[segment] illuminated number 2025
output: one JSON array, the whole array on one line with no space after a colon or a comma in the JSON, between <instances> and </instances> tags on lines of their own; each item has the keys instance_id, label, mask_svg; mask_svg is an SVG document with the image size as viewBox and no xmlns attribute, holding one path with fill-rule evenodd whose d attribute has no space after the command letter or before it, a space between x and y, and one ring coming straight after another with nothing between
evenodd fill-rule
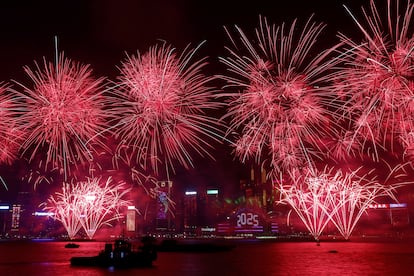
<instances>
[{"instance_id":1,"label":"illuminated number 2025","mask_svg":"<svg viewBox=\"0 0 414 276\"><path fill-rule=\"evenodd\" d=\"M237 215L237 225L238 227L247 226L257 226L259 225L258 216L257 214L253 214L253 213L248 212L246 213L241 213Z\"/></svg>"}]
</instances>

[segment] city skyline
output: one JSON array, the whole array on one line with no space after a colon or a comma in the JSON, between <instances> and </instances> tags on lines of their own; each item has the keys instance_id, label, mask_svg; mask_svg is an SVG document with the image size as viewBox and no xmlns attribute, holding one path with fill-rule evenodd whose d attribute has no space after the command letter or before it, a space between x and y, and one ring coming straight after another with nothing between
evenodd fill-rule
<instances>
[{"instance_id":1,"label":"city skyline","mask_svg":"<svg viewBox=\"0 0 414 276\"><path fill-rule=\"evenodd\" d=\"M0 274L57 275L116 273L121 266L123 274L216 275L345 275L412 275L414 259L414 0L327 0L255 1L88 0L0 1L0 255Z\"/></svg>"},{"instance_id":2,"label":"city skyline","mask_svg":"<svg viewBox=\"0 0 414 276\"><path fill-rule=\"evenodd\" d=\"M32 66L34 60L39 61L44 57L50 60L54 58L56 47L72 59L89 64L98 77L103 76L112 79L118 75L117 67L125 57L125 53L130 54L147 50L149 46L156 44L158 39L164 39L178 49L182 49L188 44L197 45L200 41L207 40L197 53L201 57L208 56L209 66L206 73L222 75L225 70L217 59L225 53L225 48L229 43L224 27L232 28L236 24L251 34L257 26L260 16L266 17L270 24L278 25L292 22L296 17L302 24L314 13L314 21L326 24L322 44L328 47L336 43L337 32L349 33L350 29L357 33L357 26L343 4L347 5L356 14L361 14L360 6L367 5L370 1L363 1L359 4L345 1L326 4L319 1L312 3L297 1L282 5L266 2L252 8L243 4L234 9L234 2L221 6L214 1L207 6L198 6L184 1L177 3L158 2L141 6L132 0L114 4L109 1L101 2L91 1L86 2L65 3L55 6L50 3L35 5L4 4L2 10L6 13L2 24L6 42L2 45L3 49L1 58L5 61L3 68L0 72L4 81L15 80L23 83L27 83L27 76L23 76L23 65ZM232 155L232 149L224 141L222 145L215 144L216 148L213 153L217 161L202 157L197 157L194 167L189 170L179 167L172 179L184 186L219 186L223 190L235 191L239 181L249 174L250 164L241 165ZM23 161L15 167L3 165L5 173L10 169L13 176L19 176L19 167L24 170L27 163ZM10 191L15 188L11 180ZM219 82L217 89L222 88ZM3 190L2 196L8 192Z\"/></svg>"}]
</instances>

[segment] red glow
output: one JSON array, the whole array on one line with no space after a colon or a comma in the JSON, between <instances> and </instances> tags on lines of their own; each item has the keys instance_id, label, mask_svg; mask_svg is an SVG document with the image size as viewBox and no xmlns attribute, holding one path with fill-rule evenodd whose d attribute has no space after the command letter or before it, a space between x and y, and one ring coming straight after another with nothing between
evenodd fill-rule
<instances>
[{"instance_id":1,"label":"red glow","mask_svg":"<svg viewBox=\"0 0 414 276\"><path fill-rule=\"evenodd\" d=\"M220 105L213 100L213 89L207 85L213 78L202 75L200 71L207 63L202 59L192 63L191 60L197 49L186 50L179 56L172 47L164 45L151 47L146 53L128 56L122 64L117 86L113 90L113 103L111 111L115 120L110 124L115 125L114 131L120 142L116 150L120 156L128 155L131 150L136 156L136 163L140 164L145 168L149 168L158 173L160 163L167 168L174 168L175 161L187 168L193 165L190 148L203 155L210 155L207 149L211 148L205 137L216 139L219 137L216 130L217 122L205 112L216 108Z\"/></svg>"},{"instance_id":2,"label":"red glow","mask_svg":"<svg viewBox=\"0 0 414 276\"><path fill-rule=\"evenodd\" d=\"M62 54L55 65L44 60L43 69L36 63L35 71L25 66L25 71L33 82L33 89L18 83L25 91L19 94L25 99L23 114L21 118L29 135L22 145L23 153L29 156L30 161L34 160L36 155L45 152L46 157L39 166L43 166L45 170L58 168L64 171L65 176L70 165L92 160L93 146L102 131L106 128L105 121L105 113L103 107L102 85L104 79L96 79L92 76L92 72L88 65L83 65L65 58Z\"/></svg>"},{"instance_id":3,"label":"red glow","mask_svg":"<svg viewBox=\"0 0 414 276\"><path fill-rule=\"evenodd\" d=\"M348 10L364 37L364 41L358 42L341 34L341 39L346 46L342 58L345 66L340 69L339 79L337 83L337 87L344 101L341 111L350 121L348 127L352 134L346 140L351 141L352 147L348 147L348 151L356 150L361 153L367 153L375 160L379 160L378 150L384 148L394 150L393 143L398 142L404 147L406 156L411 156L412 150L412 142L413 124L412 120L413 92L413 55L412 50L413 42L410 28L414 5L408 2L406 7L399 7L399 1L387 0L387 9L382 10L377 8L373 0L369 9L364 11L364 21L358 19ZM398 14L401 10L403 14Z\"/></svg>"},{"instance_id":4,"label":"red glow","mask_svg":"<svg viewBox=\"0 0 414 276\"><path fill-rule=\"evenodd\" d=\"M119 210L123 207L129 206L132 202L122 199L130 190L125 188L125 184L121 183L114 185L110 177L104 182L99 178L93 178L83 182L79 182L75 184L64 184L61 193L56 193L54 197L53 194L44 205L44 209L55 214L55 219L61 221L67 232L70 239L73 239L81 228L83 228L88 237L92 239L98 229L104 225L116 220L120 217Z\"/></svg>"},{"instance_id":5,"label":"red glow","mask_svg":"<svg viewBox=\"0 0 414 276\"><path fill-rule=\"evenodd\" d=\"M335 61L328 57L336 47L321 52L316 58L312 58L310 53L315 47L316 41L324 27L324 24L316 24L310 19L300 33L296 33L297 27L296 20L289 29L285 24L279 26L269 25L266 19L260 18L260 26L256 31L257 37L250 40L242 30L236 27L238 37L234 38L229 35L233 43L239 42L241 46L233 46L238 51L230 49L229 57L220 59L236 76L223 76L230 86L234 86L237 90L233 93L224 92L224 96L230 97L228 113L225 117L232 117L228 133L239 133L234 143L235 153L243 162L251 157L257 161L268 160L275 173L288 171L302 166L312 161L311 157L321 154L319 147L320 142L327 129L319 127L327 125L330 112L324 106L330 94L328 86L331 76L328 71L335 65Z\"/></svg>"},{"instance_id":6,"label":"red glow","mask_svg":"<svg viewBox=\"0 0 414 276\"><path fill-rule=\"evenodd\" d=\"M0 163L10 164L17 159L18 155L18 150L23 139L23 132L19 129L21 122L18 116L19 112L21 112L21 101L17 95L7 86L3 84L4 85L0 85L0 154Z\"/></svg>"},{"instance_id":7,"label":"red glow","mask_svg":"<svg viewBox=\"0 0 414 276\"><path fill-rule=\"evenodd\" d=\"M394 194L394 190L398 187L405 184L404 182L383 185L372 179L368 174L364 175L360 175L360 169L348 173L344 173L325 169L322 173L310 171L305 175L295 178L292 185L281 184L275 188L279 190L281 198L280 202L289 204L298 215L308 230L317 241L328 223L332 222L345 239L349 238L362 215L378 198L387 196L396 201ZM398 166L395 171L403 168Z\"/></svg>"},{"instance_id":8,"label":"red glow","mask_svg":"<svg viewBox=\"0 0 414 276\"><path fill-rule=\"evenodd\" d=\"M253 40L236 25L236 37L228 33L233 46L228 48L230 56L219 59L228 67L230 74L222 77L234 91L222 93L229 99L227 113L223 119L231 118L227 133L235 136L233 145L235 154L242 162L251 161L271 172L267 175L271 181L280 178L281 201L290 204L312 235L318 239L328 223L333 223L344 237L348 239L361 215L376 198L386 196L394 197L393 192L398 185L388 184L389 176L378 181L373 174L357 175L368 170L364 162L368 156L378 163L382 158L381 153L388 151L396 153L400 161L412 154L413 146L413 80L412 33L408 29L414 6L409 3L402 16L393 18L391 0L387 0L388 8L386 16L387 28L382 28L380 14L372 0L369 13L364 11L369 28L364 28L356 18L351 14L366 39L359 44L346 36L340 35L344 49L340 49L338 45L316 54L315 59L310 56L324 26L308 21L298 34L296 20L288 29L285 24L271 27L266 20L261 18L259 27ZM362 164L360 169L344 173L326 169L322 174L318 172L319 162L328 163L332 161L339 163L338 167L352 167L351 158ZM399 142L405 148L404 156L399 157L399 152L394 150ZM406 165L398 165L391 171L401 169ZM330 56L339 48L338 57Z\"/></svg>"}]
</instances>

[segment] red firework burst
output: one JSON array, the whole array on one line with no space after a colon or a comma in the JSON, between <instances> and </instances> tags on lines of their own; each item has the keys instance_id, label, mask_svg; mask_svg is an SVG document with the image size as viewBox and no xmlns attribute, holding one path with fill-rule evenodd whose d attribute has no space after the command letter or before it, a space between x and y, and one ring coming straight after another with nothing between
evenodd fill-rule
<instances>
[{"instance_id":1,"label":"red firework burst","mask_svg":"<svg viewBox=\"0 0 414 276\"><path fill-rule=\"evenodd\" d=\"M122 63L120 70L119 82L113 92L114 99L111 111L113 116L114 134L120 141L116 152L120 155L132 153L136 155L136 162L144 168L148 168L147 161L152 169L157 173L160 163L173 170L175 161L187 168L192 165L191 149L202 155L209 155L208 149L211 147L206 138L218 139L217 121L207 114L207 110L217 109L219 102L213 100L213 89L208 85L213 78L204 76L200 71L206 65L205 58L192 63L191 60L197 49L186 49L179 57L172 47L164 45L151 47L148 52L127 57Z\"/></svg>"},{"instance_id":2,"label":"red firework burst","mask_svg":"<svg viewBox=\"0 0 414 276\"><path fill-rule=\"evenodd\" d=\"M234 87L237 92L224 92L223 96L230 97L228 113L226 117L232 117L228 133L238 133L239 137L235 143L235 154L243 161L249 158L255 158L257 162L266 159L271 160L271 166L278 171L286 171L312 163L312 157L318 156L322 151L320 147L322 134L326 132L331 112L326 108L330 103L329 81L332 77L332 68L335 64L335 60L330 57L336 46L312 56L316 42L325 25L313 23L311 17L299 34L296 33L297 25L295 20L289 29L284 23L279 27L269 25L266 19L260 18L260 26L256 31L255 44L240 28L236 27L238 36L237 41L228 33L236 51L229 49L230 57L220 59L229 69L233 76L222 76L227 82L229 87ZM238 47L236 42L240 42L242 47Z\"/></svg>"},{"instance_id":3,"label":"red firework burst","mask_svg":"<svg viewBox=\"0 0 414 276\"><path fill-rule=\"evenodd\" d=\"M30 162L35 160L36 155L45 152L47 157L42 161L45 170L52 168L58 168L66 173L70 165L75 165L79 162L91 161L94 148L94 144L99 141L99 135L106 127L106 115L103 105L104 100L103 93L103 78L96 79L92 75L92 71L89 66L72 61L66 58L61 54L56 64L48 63L44 58L43 69L36 63L36 69L32 70L28 67L24 67L25 71L33 82L33 88L28 88L22 84L18 83L24 90L21 94L25 101L25 108L21 118L29 134L27 138L22 144L24 154L28 154Z\"/></svg>"},{"instance_id":4,"label":"red firework burst","mask_svg":"<svg viewBox=\"0 0 414 276\"><path fill-rule=\"evenodd\" d=\"M19 119L19 113L22 111L21 100L14 92L10 90L9 86L4 84L0 86L0 156L0 163L10 164L17 159L20 146L24 138L23 136L23 132L21 129L21 122Z\"/></svg>"},{"instance_id":5,"label":"red firework burst","mask_svg":"<svg viewBox=\"0 0 414 276\"><path fill-rule=\"evenodd\" d=\"M383 17L373 1L370 1L370 8L367 12L364 8L363 13L365 17L366 27L347 9L366 39L359 43L344 35L340 35L342 42L347 46L342 56L345 64L339 75L338 88L341 92L344 102L342 111L347 115L351 123L350 131L353 132L351 144L358 145L358 150L362 153L369 153L374 159L379 160L378 148L388 148L393 149L393 143L399 140L408 152L412 147L411 134L413 130L412 109L414 96L413 92L414 60L413 50L414 42L410 26L414 5L408 1L406 7L401 8L398 1L388 0L386 12ZM404 11L403 15L398 13Z\"/></svg>"}]
</instances>

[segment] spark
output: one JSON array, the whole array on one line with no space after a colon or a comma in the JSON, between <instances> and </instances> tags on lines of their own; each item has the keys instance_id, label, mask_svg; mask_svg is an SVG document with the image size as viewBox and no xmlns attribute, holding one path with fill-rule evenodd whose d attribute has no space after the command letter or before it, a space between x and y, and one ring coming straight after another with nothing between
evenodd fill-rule
<instances>
[{"instance_id":1,"label":"spark","mask_svg":"<svg viewBox=\"0 0 414 276\"><path fill-rule=\"evenodd\" d=\"M331 202L328 195L331 193L332 186L328 180L328 175L326 174L314 175L310 172L306 175L295 178L295 183L291 185L287 185L280 182L278 186L276 187L280 193L280 199L277 203L285 203L289 204L299 217L315 240L318 240L323 231L330 221L330 214L329 209L331 206Z\"/></svg>"},{"instance_id":2,"label":"spark","mask_svg":"<svg viewBox=\"0 0 414 276\"><path fill-rule=\"evenodd\" d=\"M294 183L290 185L283 184L281 180L276 188L280 193L280 198L279 203L288 203L298 215L303 223L315 240L318 240L327 225L332 222L345 239L349 239L354 229L362 216L371 204L375 203L380 197L388 197L397 202L395 195L396 189L410 182L399 181L405 174L399 172L404 170L405 165L398 165L390 169L389 175L384 180L382 184L371 175L373 171L360 175L363 169L363 167L345 173L339 170L335 172L333 168L328 169L327 167L321 172L313 171L309 170L307 174L296 177ZM394 183L386 183L393 179Z\"/></svg>"},{"instance_id":3,"label":"spark","mask_svg":"<svg viewBox=\"0 0 414 276\"><path fill-rule=\"evenodd\" d=\"M330 116L334 114L326 107L332 104L333 95L330 91L330 81L335 73L332 69L337 61L332 57L337 45L321 52L314 57L312 56L324 26L313 22L311 16L301 31L297 34L297 24L296 19L289 28L284 22L281 26L269 25L265 18L260 18L260 26L256 30L256 37L251 39L236 25L238 37L234 39L228 30L227 33L233 44L233 48L228 48L229 56L219 58L227 67L230 74L220 77L227 81L226 89L234 91L224 91L222 96L229 98L227 114L223 118L231 118L227 134L235 134L234 151L236 156L243 162L252 158L258 163L268 158L276 174L313 163L313 158L319 159L323 154L321 138L328 132L330 121Z\"/></svg>"},{"instance_id":4,"label":"spark","mask_svg":"<svg viewBox=\"0 0 414 276\"><path fill-rule=\"evenodd\" d=\"M50 196L47 202L43 203L43 208L48 211L53 212L56 220L61 221L69 236L72 240L82 227L89 238L92 239L98 229L105 225L110 225L111 222L120 218L120 208L131 205L131 201L123 199L131 189L125 187L125 183L112 184L112 180L109 176L106 180L97 177L71 184L63 183L62 192Z\"/></svg>"},{"instance_id":5,"label":"spark","mask_svg":"<svg viewBox=\"0 0 414 276\"><path fill-rule=\"evenodd\" d=\"M24 132L21 128L21 122L19 118L22 106L22 102L20 97L16 95L9 85L2 83L4 84L0 84L0 154L0 163L11 165L18 158L20 146L24 138Z\"/></svg>"},{"instance_id":6,"label":"spark","mask_svg":"<svg viewBox=\"0 0 414 276\"><path fill-rule=\"evenodd\" d=\"M131 151L135 156L135 163L139 164L145 169L151 168L157 175L160 165L165 166L167 172L175 167L177 162L186 168L193 167L192 150L203 156L212 157L208 150L213 147L208 141L212 139L218 141L220 138L217 120L209 115L207 111L213 111L222 104L214 100L214 89L208 85L214 78L203 75L201 71L207 63L205 58L192 62L193 56L199 48L193 49L186 48L179 56L175 49L164 43L151 47L145 54L128 55L122 63L118 82L113 90L113 103L110 109L113 116L112 123L115 137L119 139L119 144L116 151L118 155L129 155Z\"/></svg>"},{"instance_id":7,"label":"spark","mask_svg":"<svg viewBox=\"0 0 414 276\"><path fill-rule=\"evenodd\" d=\"M24 98L25 106L21 119L29 136L22 144L23 155L28 155L30 162L34 161L37 155L45 153L44 164L44 170L57 168L64 172L66 178L70 166L82 162L89 162L93 159L94 144L99 143L103 145L99 139L101 134L106 128L106 115L104 107L103 78L94 78L89 65L84 65L66 58L61 54L55 65L44 60L42 69L37 62L34 70L27 66L23 68L33 83L33 89L16 82L23 91L18 94Z\"/></svg>"},{"instance_id":8,"label":"spark","mask_svg":"<svg viewBox=\"0 0 414 276\"><path fill-rule=\"evenodd\" d=\"M364 37L363 41L357 42L343 34L338 35L345 46L342 56L344 65L340 72L337 86L343 96L343 107L340 111L347 115L350 123L349 130L353 133L350 145L357 145L359 153L368 153L375 160L379 160L379 149L390 149L394 152L394 143L399 142L406 150L407 157L412 147L411 134L413 130L412 115L414 65L413 51L414 47L414 42L410 28L411 21L414 5L408 1L406 7L401 8L399 1L387 0L387 6L383 15L375 2L371 0L369 9L362 8L365 21L360 20L345 7ZM405 12L399 14L400 10Z\"/></svg>"}]
</instances>

